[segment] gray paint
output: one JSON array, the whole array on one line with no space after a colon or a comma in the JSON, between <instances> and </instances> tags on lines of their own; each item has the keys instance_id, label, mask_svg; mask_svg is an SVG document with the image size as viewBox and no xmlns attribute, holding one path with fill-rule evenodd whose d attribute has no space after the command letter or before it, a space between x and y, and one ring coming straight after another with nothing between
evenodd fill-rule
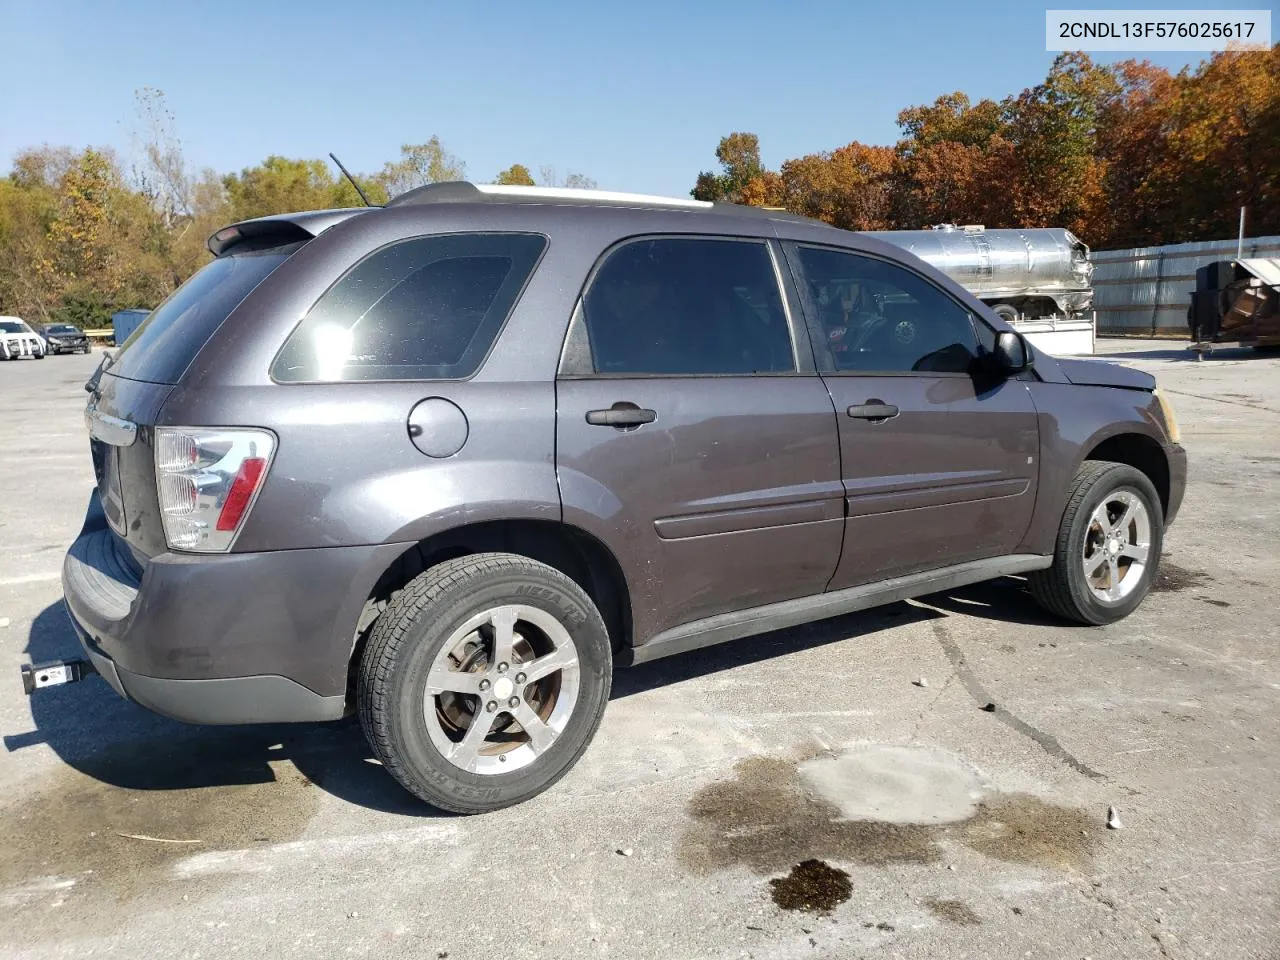
<instances>
[{"instance_id":1,"label":"gray paint","mask_svg":"<svg viewBox=\"0 0 1280 960\"><path fill-rule=\"evenodd\" d=\"M466 546L469 528L495 521L535 521L585 532L613 556L621 572L635 658L644 659L741 630L707 626L748 609L790 604L807 618L866 598L906 596L951 578L1050 555L1068 480L1095 443L1123 433L1149 436L1170 459L1172 516L1181 497L1183 454L1167 442L1154 400L1143 390L1072 386L1086 374L1032 348L1035 371L1016 377L821 375L804 302L783 248L793 242L820 244L893 260L923 274L996 332L1012 329L955 282L891 244L792 218L742 212L556 203L453 202L290 219L319 232L237 306L173 387L102 376L95 400L101 412L139 424L136 443L117 451L125 491L123 541L141 573L128 614L99 608L76 575L65 579L69 607L94 648L123 671L161 681L284 677L323 699L343 696L357 623L376 581L407 550L428 537ZM306 311L354 262L390 242L430 233L477 230L538 232L550 238L546 252L481 369L467 381L276 384L268 374L274 356ZM654 234L730 235L771 241L796 341L797 373L765 377L630 378L582 376L582 345L567 335L576 302L602 251L630 237ZM255 426L273 430L280 442L269 476L230 554L218 556L167 553L156 503L152 443L155 425ZM656 421L628 431L586 423L586 412L628 401L657 411ZM903 415L879 425L843 413L871 398L898 405ZM426 414L427 457L409 432L414 410ZM98 536L104 525L90 515L82 537Z\"/></svg>"}]
</instances>

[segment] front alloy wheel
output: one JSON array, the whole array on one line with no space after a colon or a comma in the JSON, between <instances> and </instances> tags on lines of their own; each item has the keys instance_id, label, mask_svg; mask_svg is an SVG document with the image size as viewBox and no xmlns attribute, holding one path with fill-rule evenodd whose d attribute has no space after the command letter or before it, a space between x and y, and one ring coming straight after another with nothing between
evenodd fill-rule
<instances>
[{"instance_id":1,"label":"front alloy wheel","mask_svg":"<svg viewBox=\"0 0 1280 960\"><path fill-rule=\"evenodd\" d=\"M1032 594L1043 607L1062 618L1089 625L1100 625L1118 621L1136 609L1149 591L1161 558L1163 532L1163 507L1150 478L1132 466L1113 462L1085 461L1076 473L1059 526L1052 567L1029 574L1028 581Z\"/></svg>"}]
</instances>

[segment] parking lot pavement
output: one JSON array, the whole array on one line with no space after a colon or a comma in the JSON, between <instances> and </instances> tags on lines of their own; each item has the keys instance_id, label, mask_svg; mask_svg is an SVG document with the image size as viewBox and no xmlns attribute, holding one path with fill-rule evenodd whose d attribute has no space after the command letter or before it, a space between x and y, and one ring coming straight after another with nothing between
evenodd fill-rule
<instances>
[{"instance_id":1,"label":"parking lot pavement","mask_svg":"<svg viewBox=\"0 0 1280 960\"><path fill-rule=\"evenodd\" d=\"M413 803L373 761L354 723L307 727L193 728L155 717L116 698L98 678L25 699L17 665L76 652L56 580L63 550L77 532L91 485L81 387L98 355L0 365L0 836L0 939L6 956L571 957L1273 957L1280 938L1280 670L1275 602L1280 579L1280 361L1230 349L1197 364L1178 343L1099 341L1100 352L1155 373L1175 404L1191 460L1184 511L1170 533L1159 588L1129 620L1101 630L1065 627L1040 614L1014 579L987 584L621 671L600 733L579 766L549 793L519 807L477 818L442 817ZM783 904L834 902L828 914L781 909ZM926 823L888 823L910 808ZM1115 807L1123 829L1106 829L1108 807Z\"/></svg>"}]
</instances>

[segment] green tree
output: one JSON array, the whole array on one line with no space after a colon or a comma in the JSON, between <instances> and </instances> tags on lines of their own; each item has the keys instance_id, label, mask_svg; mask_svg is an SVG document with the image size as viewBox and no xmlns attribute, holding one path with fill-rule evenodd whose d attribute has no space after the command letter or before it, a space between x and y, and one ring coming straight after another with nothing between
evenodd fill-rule
<instances>
[{"instance_id":1,"label":"green tree","mask_svg":"<svg viewBox=\"0 0 1280 960\"><path fill-rule=\"evenodd\" d=\"M500 172L494 182L501 185L517 185L534 186L535 182L528 168L521 164L513 164L512 166Z\"/></svg>"},{"instance_id":2,"label":"green tree","mask_svg":"<svg viewBox=\"0 0 1280 960\"><path fill-rule=\"evenodd\" d=\"M716 150L716 156L721 168L721 172L704 171L699 174L691 195L698 200L737 202L748 185L766 172L760 157L758 135L745 132L734 132L721 139Z\"/></svg>"},{"instance_id":3,"label":"green tree","mask_svg":"<svg viewBox=\"0 0 1280 960\"><path fill-rule=\"evenodd\" d=\"M329 208L336 198L338 187L324 160L293 159L272 155L258 166L244 169L238 174L228 174L222 179L229 207L229 220L240 220L281 213Z\"/></svg>"},{"instance_id":4,"label":"green tree","mask_svg":"<svg viewBox=\"0 0 1280 960\"><path fill-rule=\"evenodd\" d=\"M392 197L427 184L465 179L465 163L445 149L438 136L433 135L426 143L402 145L400 161L386 163L378 177L388 195Z\"/></svg>"}]
</instances>

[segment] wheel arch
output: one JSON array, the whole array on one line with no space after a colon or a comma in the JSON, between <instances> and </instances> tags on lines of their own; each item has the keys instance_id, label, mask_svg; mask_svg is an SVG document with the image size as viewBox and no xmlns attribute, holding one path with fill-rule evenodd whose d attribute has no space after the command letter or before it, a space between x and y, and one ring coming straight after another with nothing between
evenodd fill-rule
<instances>
[{"instance_id":1,"label":"wheel arch","mask_svg":"<svg viewBox=\"0 0 1280 960\"><path fill-rule=\"evenodd\" d=\"M1170 467L1166 453L1159 442L1146 434L1135 432L1124 432L1107 437L1096 442L1087 450L1081 461L1095 460L1126 464L1136 469L1148 477L1160 497L1162 512L1167 516L1169 511L1171 486Z\"/></svg>"},{"instance_id":2,"label":"wheel arch","mask_svg":"<svg viewBox=\"0 0 1280 960\"><path fill-rule=\"evenodd\" d=\"M378 577L366 600L360 616L348 666L348 690L355 678L369 631L394 594L422 572L442 562L476 553L499 552L524 556L559 570L585 591L598 608L606 626L614 653L631 644L631 617L630 594L620 563L610 550L594 536L571 524L546 520L520 519L477 522L437 533L407 547Z\"/></svg>"}]
</instances>

